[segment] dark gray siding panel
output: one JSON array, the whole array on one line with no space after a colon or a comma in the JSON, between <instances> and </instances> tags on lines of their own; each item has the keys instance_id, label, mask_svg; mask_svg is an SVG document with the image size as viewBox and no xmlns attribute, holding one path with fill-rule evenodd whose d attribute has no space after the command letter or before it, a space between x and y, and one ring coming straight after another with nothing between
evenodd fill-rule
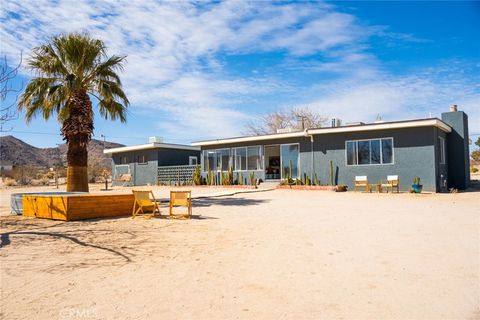
<instances>
[{"instance_id":1,"label":"dark gray siding panel","mask_svg":"<svg viewBox=\"0 0 480 320\"><path fill-rule=\"evenodd\" d=\"M200 162L200 151L192 150L167 149L158 149L158 166L166 166L185 165L189 165L189 156L196 156L199 164Z\"/></svg>"}]
</instances>

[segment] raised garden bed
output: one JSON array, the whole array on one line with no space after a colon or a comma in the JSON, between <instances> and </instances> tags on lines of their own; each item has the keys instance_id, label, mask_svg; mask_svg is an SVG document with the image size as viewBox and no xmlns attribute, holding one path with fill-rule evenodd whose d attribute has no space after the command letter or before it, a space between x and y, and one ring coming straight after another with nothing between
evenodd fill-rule
<instances>
[{"instance_id":1,"label":"raised garden bed","mask_svg":"<svg viewBox=\"0 0 480 320\"><path fill-rule=\"evenodd\" d=\"M216 188L223 189L221 188L230 189L257 189L258 187L259 186L247 185L197 185L193 186L173 186L171 187L180 188Z\"/></svg>"},{"instance_id":2,"label":"raised garden bed","mask_svg":"<svg viewBox=\"0 0 480 320\"><path fill-rule=\"evenodd\" d=\"M335 186L317 186L299 185L279 185L275 188L279 189L283 189L300 190L316 190L333 191L335 188Z\"/></svg>"}]
</instances>

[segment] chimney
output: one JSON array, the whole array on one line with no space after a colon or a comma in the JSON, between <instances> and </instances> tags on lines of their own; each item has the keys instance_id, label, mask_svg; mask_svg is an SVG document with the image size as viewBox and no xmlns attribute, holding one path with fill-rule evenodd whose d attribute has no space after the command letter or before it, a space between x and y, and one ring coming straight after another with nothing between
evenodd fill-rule
<instances>
[{"instance_id":1,"label":"chimney","mask_svg":"<svg viewBox=\"0 0 480 320\"><path fill-rule=\"evenodd\" d=\"M470 181L469 135L468 124L468 116L462 111L457 111L457 105L452 105L449 112L442 113L441 119L452 128L452 132L447 134L447 145L446 149L447 155L448 177L448 187L463 190L469 187Z\"/></svg>"}]
</instances>

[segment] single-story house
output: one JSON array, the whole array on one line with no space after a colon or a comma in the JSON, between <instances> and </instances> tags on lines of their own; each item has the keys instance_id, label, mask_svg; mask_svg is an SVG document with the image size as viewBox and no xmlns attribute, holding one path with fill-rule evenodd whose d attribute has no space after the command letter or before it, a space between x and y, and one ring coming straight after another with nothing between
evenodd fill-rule
<instances>
[{"instance_id":1,"label":"single-story house","mask_svg":"<svg viewBox=\"0 0 480 320\"><path fill-rule=\"evenodd\" d=\"M352 190L355 176L367 176L370 183L378 183L389 175L399 175L400 189L405 191L410 189L414 176L420 176L424 191L445 192L449 188L466 189L469 184L469 157L468 118L466 114L452 106L450 111L442 114L441 119L433 118L389 122L361 123L339 126L334 122L333 127L309 128L302 131L211 140L194 142L192 146L200 147L202 151L201 164L204 177L208 170L225 171L231 166L236 174L241 173L244 178L254 173L255 177L264 181L278 181L291 173L292 178L300 178L305 175L312 179L317 178L321 184L329 184L331 170L334 183L346 185Z\"/></svg>"},{"instance_id":2,"label":"single-story house","mask_svg":"<svg viewBox=\"0 0 480 320\"><path fill-rule=\"evenodd\" d=\"M156 185L159 181L159 169L165 167L173 168L175 166L194 166L199 163L200 153L200 148L192 146L179 144L164 143L162 139L157 137L151 137L148 144L130 146L107 149L104 150L104 154L111 154L112 158L112 169L113 185L119 185L124 184L124 181L119 181L119 177L128 175L131 185Z\"/></svg>"}]
</instances>

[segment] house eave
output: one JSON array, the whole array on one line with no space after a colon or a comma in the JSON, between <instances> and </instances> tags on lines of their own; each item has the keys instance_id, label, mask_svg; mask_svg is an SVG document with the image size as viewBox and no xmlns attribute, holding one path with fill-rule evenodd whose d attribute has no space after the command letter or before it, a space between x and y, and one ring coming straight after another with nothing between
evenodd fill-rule
<instances>
[{"instance_id":1,"label":"house eave","mask_svg":"<svg viewBox=\"0 0 480 320\"><path fill-rule=\"evenodd\" d=\"M425 127L431 126L436 127L448 133L452 131L451 127L439 119L435 118L428 119L412 120L392 122L367 124L360 125L322 128L308 129L303 131L288 133L284 133L265 135L241 137L221 139L201 141L194 142L190 145L199 147L206 146L250 142L290 138L299 137L304 137L312 135L329 134L352 132L383 130L400 129L406 128Z\"/></svg>"},{"instance_id":2,"label":"house eave","mask_svg":"<svg viewBox=\"0 0 480 320\"><path fill-rule=\"evenodd\" d=\"M173 149L182 150L199 151L200 149L199 147L184 145L175 144L161 143L149 143L147 144L138 145L132 146L120 147L116 148L106 149L102 152L105 154L110 154L127 152L154 149Z\"/></svg>"}]
</instances>

